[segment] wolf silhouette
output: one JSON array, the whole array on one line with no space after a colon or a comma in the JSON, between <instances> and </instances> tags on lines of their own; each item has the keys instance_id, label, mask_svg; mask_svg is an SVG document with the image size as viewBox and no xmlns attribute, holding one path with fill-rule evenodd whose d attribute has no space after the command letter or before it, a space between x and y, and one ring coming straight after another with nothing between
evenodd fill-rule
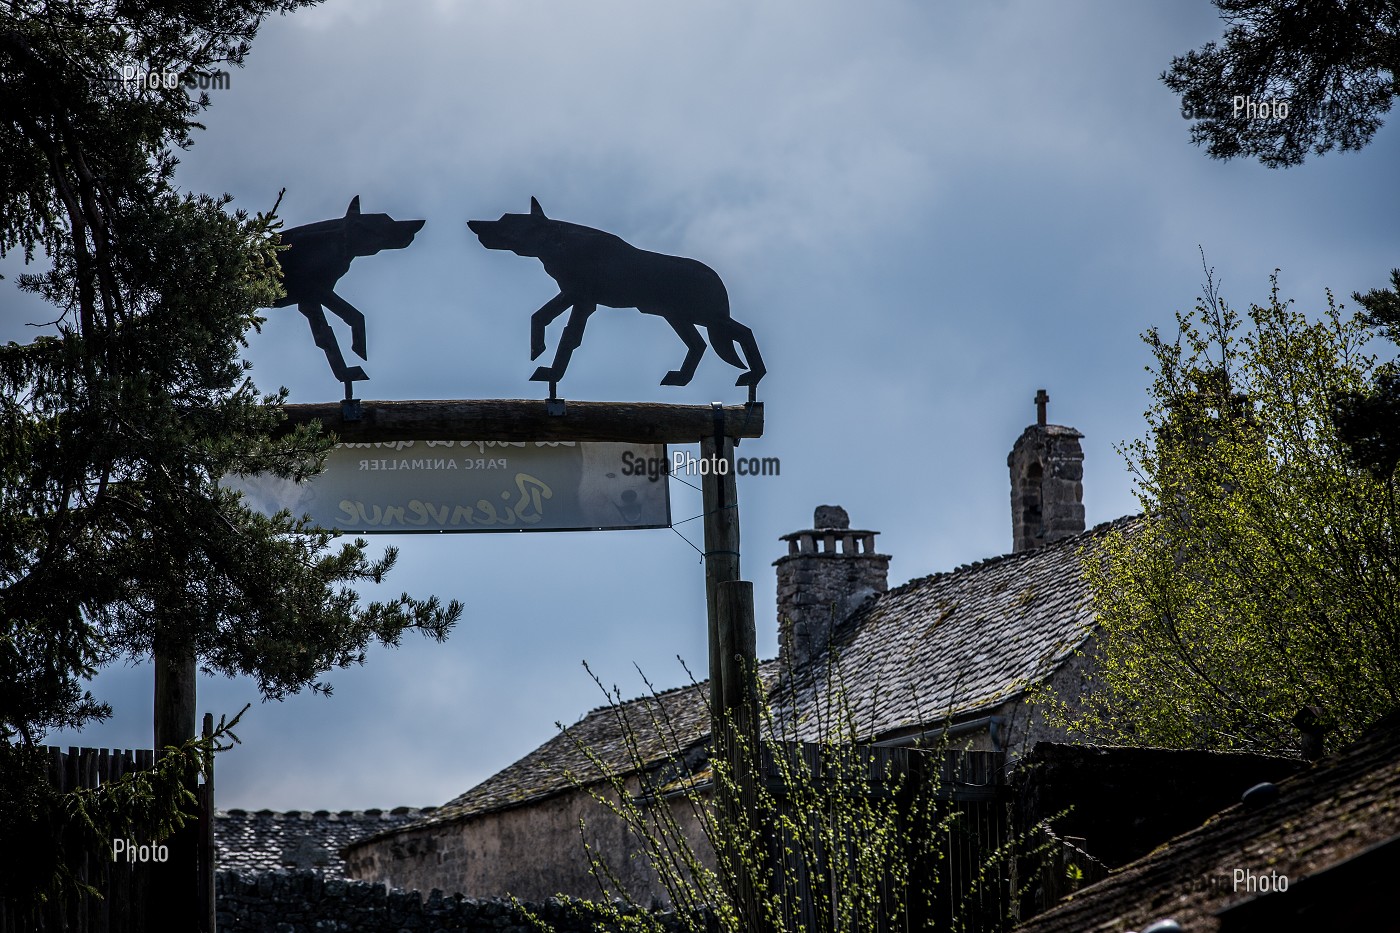
<instances>
[{"instance_id":1,"label":"wolf silhouette","mask_svg":"<svg viewBox=\"0 0 1400 933\"><path fill-rule=\"evenodd\" d=\"M351 326L353 351L362 359L367 359L364 314L334 292L335 284L348 271L353 258L372 255L382 250L406 248L424 224L424 220L398 221L383 213L362 214L358 195L352 199L343 217L291 228L281 233L281 243L289 247L279 253L286 296L273 304L277 309L294 305L309 321L316 345L323 350L336 377L344 383L369 379L363 368L346 366L334 333L325 316L323 309L327 309Z\"/></svg>"},{"instance_id":2,"label":"wolf silhouette","mask_svg":"<svg viewBox=\"0 0 1400 933\"><path fill-rule=\"evenodd\" d=\"M631 308L666 319L688 348L680 368L666 373L661 385L688 385L707 346L697 327L705 327L716 354L727 363L746 371L734 383L754 387L766 373L752 330L731 318L727 292L718 274L698 260L644 251L605 231L548 218L532 196L530 214L505 214L497 221L473 220L467 224L485 248L507 250L540 260L561 291L531 316L531 360L538 358L545 350L545 327L572 307L551 366L539 366L530 379L554 383L562 378L574 350L580 345L588 318L598 307ZM744 352L741 361L736 345Z\"/></svg>"}]
</instances>

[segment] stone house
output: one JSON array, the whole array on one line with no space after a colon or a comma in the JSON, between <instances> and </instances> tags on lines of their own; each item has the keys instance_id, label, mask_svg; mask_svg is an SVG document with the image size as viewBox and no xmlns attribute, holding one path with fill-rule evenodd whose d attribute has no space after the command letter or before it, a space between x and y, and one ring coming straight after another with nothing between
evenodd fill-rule
<instances>
[{"instance_id":1,"label":"stone house","mask_svg":"<svg viewBox=\"0 0 1400 933\"><path fill-rule=\"evenodd\" d=\"M977 749L1007 751L1012 758L1041 740L1056 738L1028 699L1028 691L1043 686L1070 700L1079 695L1086 661L1077 653L1092 640L1094 621L1081 563L1116 522L1085 531L1080 432L1045 422L1043 404L1037 424L1027 427L1009 455L1014 550L1008 554L889 587L889 557L875 551L876 531L853 529L843 508L818 507L812 527L782 536L786 552L774 561L778 580L777 614L783 655L761 666L774 713L812 739L832 682L839 679L865 742L904 746L940 734ZM623 883L644 899L657 887L626 828L569 776L601 784L598 763L630 776L633 793L648 770L665 767L670 778L704 780L708 738L707 685L702 683L595 710L560 735L426 816L354 841L343 852L349 877L407 888L538 900L558 893L597 896L578 833L583 820L594 849L609 853ZM682 798L652 804L671 808L701 854L709 851Z\"/></svg>"}]
</instances>

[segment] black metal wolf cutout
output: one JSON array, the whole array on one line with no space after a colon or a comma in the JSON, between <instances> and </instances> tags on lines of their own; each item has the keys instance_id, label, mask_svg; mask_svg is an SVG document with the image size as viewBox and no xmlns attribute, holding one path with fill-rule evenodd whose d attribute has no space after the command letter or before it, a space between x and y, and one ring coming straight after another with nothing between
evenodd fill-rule
<instances>
[{"instance_id":1,"label":"black metal wolf cutout","mask_svg":"<svg viewBox=\"0 0 1400 933\"><path fill-rule=\"evenodd\" d=\"M346 367L336 338L324 314L326 308L350 325L352 333L352 350L362 359L367 359L364 315L334 292L335 283L348 271L353 258L372 255L384 249L401 249L407 247L424 224L424 220L397 221L384 214L361 214L359 196L354 196L344 217L292 228L281 233L280 241L288 247L279 253L286 295L273 306L279 308L295 305L310 323L316 345L323 350L336 377L345 384L348 398L351 382L369 379L361 366Z\"/></svg>"},{"instance_id":2,"label":"black metal wolf cutout","mask_svg":"<svg viewBox=\"0 0 1400 933\"><path fill-rule=\"evenodd\" d=\"M715 352L727 363L746 370L735 383L750 386L750 393L767 372L750 328L732 319L726 289L716 272L697 260L645 251L601 230L547 218L533 197L530 214L506 214L496 221L469 220L468 226L484 246L540 259L547 273L556 280L561 292L531 316L531 360L539 357L545 349L545 326L573 307L551 366L538 368L530 380L554 383L562 378L574 350L580 345L587 320L599 304L615 308L631 308L665 318L685 343L688 351L679 369L668 372L661 385L688 385L707 346L696 327L705 326Z\"/></svg>"}]
</instances>

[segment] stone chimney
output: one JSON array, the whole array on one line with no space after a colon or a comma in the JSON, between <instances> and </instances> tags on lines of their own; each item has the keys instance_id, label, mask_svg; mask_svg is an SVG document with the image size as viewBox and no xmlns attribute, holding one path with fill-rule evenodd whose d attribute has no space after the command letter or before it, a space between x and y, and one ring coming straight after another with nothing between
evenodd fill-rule
<instances>
[{"instance_id":1,"label":"stone chimney","mask_svg":"<svg viewBox=\"0 0 1400 933\"><path fill-rule=\"evenodd\" d=\"M875 553L875 531L852 530L847 512L839 506L818 506L815 511L813 528L784 535L781 539L788 543L788 554L774 562L777 569L777 600L780 646L785 664L792 667L802 666L825 648L836 625L864 602L888 589L889 556Z\"/></svg>"},{"instance_id":2,"label":"stone chimney","mask_svg":"<svg viewBox=\"0 0 1400 933\"><path fill-rule=\"evenodd\" d=\"M1085 515L1082 503L1083 454L1079 439L1084 436L1073 428L1047 423L1046 409L1049 397L1042 388L1036 395L1037 423L1026 428L1007 457L1010 470L1013 542L1013 551L1018 552L1038 547L1085 531Z\"/></svg>"}]
</instances>

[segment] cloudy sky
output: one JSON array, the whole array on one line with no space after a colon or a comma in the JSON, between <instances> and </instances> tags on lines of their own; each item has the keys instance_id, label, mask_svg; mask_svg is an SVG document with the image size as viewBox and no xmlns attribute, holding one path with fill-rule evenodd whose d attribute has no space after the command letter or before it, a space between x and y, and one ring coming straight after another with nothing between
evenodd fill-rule
<instances>
[{"instance_id":1,"label":"cloudy sky","mask_svg":"<svg viewBox=\"0 0 1400 933\"><path fill-rule=\"evenodd\" d=\"M1400 136L1387 126L1363 153L1333 154L1288 171L1210 160L1192 146L1176 101L1156 78L1172 57L1219 35L1222 27L1206 0L942 3L917 2L564 0L337 0L267 24L211 110L177 177L187 189L231 193L243 209L268 210L282 187L288 226L339 216L357 193L366 211L428 220L411 248L356 262L338 290L369 316L368 399L540 397L528 351L528 314L556 292L538 262L480 248L464 221L526 210L533 194L551 216L612 231L643 248L700 258L725 278L736 317L754 329L771 372L761 387L768 433L742 450L781 458L782 476L740 479L744 575L756 584L761 655L776 653L773 567L783 533L810 526L814 505L838 503L892 555L891 584L1010 550L1006 451L1032 417L1035 389L1049 390L1051 419L1085 432L1085 502L1090 525L1136 510L1117 444L1143 433L1147 356L1138 335L1193 305L1202 281L1201 249L1235 306L1266 300L1271 270L1304 309L1381 284L1400 259ZM454 535L375 539L402 549L387 589L463 599L466 617L445 645L415 639L330 678L336 694L262 705L250 682L202 678L199 709L229 713L252 701L239 747L218 761L221 807L330 809L440 804L522 755L602 700L579 662L637 694L635 663L663 687L683 680L676 656L706 669L703 576L694 521L671 530L545 535ZM658 387L684 350L664 321L606 308L594 316L560 391L572 399L742 402L732 369L709 353L689 388ZM248 352L261 388L288 387L293 401L332 401L340 393L300 314L274 310ZM52 742L130 747L150 744L150 666L108 670L93 687L118 710L112 721ZM3 339L32 337L22 322L48 319L5 279ZM673 520L699 514L699 493L673 487Z\"/></svg>"}]
</instances>

